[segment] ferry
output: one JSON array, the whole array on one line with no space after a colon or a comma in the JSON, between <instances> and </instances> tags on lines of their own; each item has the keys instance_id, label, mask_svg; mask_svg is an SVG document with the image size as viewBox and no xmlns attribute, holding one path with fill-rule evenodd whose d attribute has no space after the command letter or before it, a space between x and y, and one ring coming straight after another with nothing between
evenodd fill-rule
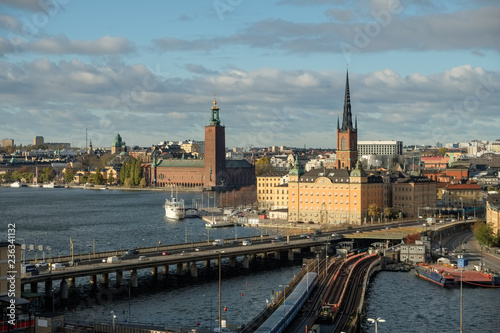
<instances>
[{"instance_id":1,"label":"ferry","mask_svg":"<svg viewBox=\"0 0 500 333\"><path fill-rule=\"evenodd\" d=\"M444 274L444 271L431 266L432 265L421 264L415 265L415 275L421 278L435 283L443 287L447 287L455 285L455 278L450 274Z\"/></svg>"},{"instance_id":2,"label":"ferry","mask_svg":"<svg viewBox=\"0 0 500 333\"><path fill-rule=\"evenodd\" d=\"M173 196L173 192L170 199L170 200L167 198L164 205L165 209L165 216L170 219L177 220L184 219L185 217L185 213L184 200L182 199L178 200L177 196Z\"/></svg>"}]
</instances>

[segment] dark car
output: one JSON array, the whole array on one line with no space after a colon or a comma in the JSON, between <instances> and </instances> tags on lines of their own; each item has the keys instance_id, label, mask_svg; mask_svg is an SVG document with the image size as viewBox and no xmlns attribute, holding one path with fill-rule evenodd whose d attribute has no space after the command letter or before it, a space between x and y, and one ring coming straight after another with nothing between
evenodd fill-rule
<instances>
[{"instance_id":1,"label":"dark car","mask_svg":"<svg viewBox=\"0 0 500 333\"><path fill-rule=\"evenodd\" d=\"M164 251L163 250L162 255L171 255L172 253L168 251Z\"/></svg>"},{"instance_id":2,"label":"dark car","mask_svg":"<svg viewBox=\"0 0 500 333\"><path fill-rule=\"evenodd\" d=\"M69 266L76 266L80 264L81 260L77 258L74 259L69 261Z\"/></svg>"}]
</instances>

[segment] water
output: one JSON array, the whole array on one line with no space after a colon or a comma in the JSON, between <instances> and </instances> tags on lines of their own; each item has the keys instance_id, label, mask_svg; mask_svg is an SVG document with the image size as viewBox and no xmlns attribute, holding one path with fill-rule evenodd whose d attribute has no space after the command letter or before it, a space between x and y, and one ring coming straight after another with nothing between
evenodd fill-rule
<instances>
[{"instance_id":1,"label":"water","mask_svg":"<svg viewBox=\"0 0 500 333\"><path fill-rule=\"evenodd\" d=\"M83 256L91 251L95 239L96 251L102 251L156 245L160 242L167 244L207 240L207 232L201 219L187 219L183 221L173 222L164 219L163 203L169 192L26 188L12 188L0 187L0 214L5 235L8 223L16 223L17 240L21 243L48 246L52 249L45 252L54 256L70 254L70 237L74 245L74 253ZM206 279L202 269L195 284L188 274L180 277L171 274L167 280L153 280L147 270L140 270L139 288L130 290L132 295L129 303L127 287L117 289L99 289L90 293L87 279L77 278L77 288L70 290L70 301L66 304L57 303L57 307L66 310L66 316L71 320L111 322L111 310L117 315L116 323L128 321L146 323L169 327L216 327L218 315L218 291L217 272L211 271ZM378 325L379 332L459 332L459 289L445 289L415 277L412 273L379 272L372 280L367 296L367 317L386 319ZM301 266L277 267L269 271L261 265L255 265L245 274L240 274L223 265L222 306L228 309L222 314L229 324L238 325L245 324L262 310L275 291L281 290L280 286L288 283L299 270ZM500 305L500 289L463 288L464 332L499 332L500 320L496 312ZM277 231L237 227L210 230L210 238L234 238L236 232L239 237L258 235L262 232L273 234ZM200 193L178 193L189 204L193 198L200 198ZM374 325L364 321L362 325L362 332L374 332ZM27 258L42 257L40 251L27 251Z\"/></svg>"}]
</instances>

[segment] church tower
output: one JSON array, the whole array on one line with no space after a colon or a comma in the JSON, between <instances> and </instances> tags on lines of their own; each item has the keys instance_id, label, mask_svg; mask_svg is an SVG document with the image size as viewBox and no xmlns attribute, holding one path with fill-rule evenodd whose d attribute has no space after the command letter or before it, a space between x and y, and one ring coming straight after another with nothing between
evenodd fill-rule
<instances>
[{"instance_id":1,"label":"church tower","mask_svg":"<svg viewBox=\"0 0 500 333\"><path fill-rule=\"evenodd\" d=\"M214 100L211 112L210 124L205 127L205 143L204 166L204 185L209 186L214 186L227 185L228 179L224 179L228 176L225 170L225 127L221 125L219 114L219 109L216 100Z\"/></svg>"},{"instance_id":2,"label":"church tower","mask_svg":"<svg viewBox=\"0 0 500 333\"><path fill-rule=\"evenodd\" d=\"M352 120L349 85L348 72L347 72L346 76L345 97L343 115L342 124L341 128L338 120L337 123L337 146L335 168L351 170L355 168L358 157L357 146L357 119L355 123L355 127L353 127Z\"/></svg>"}]
</instances>

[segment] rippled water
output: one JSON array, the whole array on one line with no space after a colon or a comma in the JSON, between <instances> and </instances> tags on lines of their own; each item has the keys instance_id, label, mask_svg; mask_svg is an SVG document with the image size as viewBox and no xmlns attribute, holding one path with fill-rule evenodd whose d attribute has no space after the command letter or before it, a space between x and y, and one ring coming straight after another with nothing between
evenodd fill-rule
<instances>
[{"instance_id":1,"label":"rippled water","mask_svg":"<svg viewBox=\"0 0 500 333\"><path fill-rule=\"evenodd\" d=\"M367 297L367 318L382 318L387 321L378 324L378 332L418 333L425 332L445 333L460 332L460 288L449 289L440 287L424 280L416 278L413 271L407 273L397 272L380 272L372 279ZM471 288L465 287L463 291L463 332L470 332L493 333L500 332L500 318L498 314L500 303L500 288ZM374 332L374 325L366 321L362 325L363 332Z\"/></svg>"},{"instance_id":2,"label":"rippled water","mask_svg":"<svg viewBox=\"0 0 500 333\"><path fill-rule=\"evenodd\" d=\"M163 204L168 192L131 191L107 191L71 189L15 188L0 187L0 214L6 234L7 223L16 223L17 237L20 242L39 244L52 247L51 254L69 255L70 244L69 239L73 239L75 255L91 252L94 238L97 251L157 245L160 240L164 244L176 243L206 240L207 232L201 219L187 219L176 223L164 220ZM372 279L367 297L367 318L381 317L387 321L378 325L378 332L459 332L459 289L445 289L417 278L411 273L380 272ZM172 274L165 280L153 280L147 270L140 270L140 288L131 290L130 311L130 320L134 322L150 323L169 327L209 327L217 325L218 288L217 273L212 270L205 276L203 270L194 284L188 275L178 277ZM238 325L246 323L263 309L273 292L281 289L280 285L287 284L299 270L301 266L276 267L270 270L257 264L245 273L225 267L223 273L222 306L228 308L223 314L229 324ZM60 308L65 308L69 320L111 321L111 310L117 314L117 324L129 319L128 289L114 290L101 289L90 292L87 279L79 278L77 282L78 287L70 291L71 300L66 304L56 304ZM477 332L492 333L500 331L500 318L497 313L500 306L500 289L463 288L463 332ZM241 237L277 231L238 227L210 230L210 238L233 238L236 232ZM199 193L179 193L189 204L192 198L201 198ZM364 321L362 325L362 332L374 332L374 325ZM36 252L30 251L27 256L33 258ZM36 253L39 259L43 254Z\"/></svg>"}]
</instances>

